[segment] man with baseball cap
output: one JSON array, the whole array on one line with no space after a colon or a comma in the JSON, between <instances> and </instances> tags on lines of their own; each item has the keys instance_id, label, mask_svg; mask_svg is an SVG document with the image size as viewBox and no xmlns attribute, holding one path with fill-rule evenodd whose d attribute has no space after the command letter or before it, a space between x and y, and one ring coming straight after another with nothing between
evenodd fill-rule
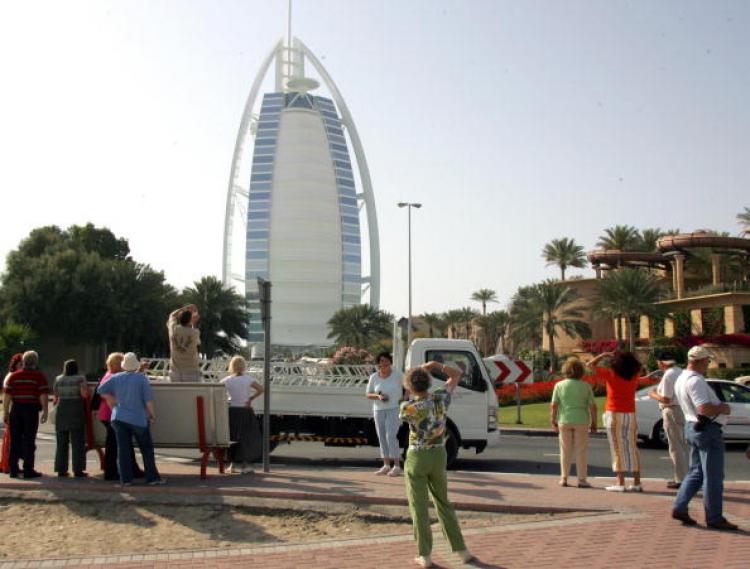
<instances>
[{"instance_id":1,"label":"man with baseball cap","mask_svg":"<svg viewBox=\"0 0 750 569\"><path fill-rule=\"evenodd\" d=\"M689 516L688 507L690 501L702 487L706 522L709 528L720 530L738 530L737 526L723 518L724 443L722 429L731 411L729 405L721 402L717 395L704 379L712 354L703 346L695 346L689 350L687 369L680 375L675 384L675 394L686 419L686 436L689 444L691 456L689 470L681 485L673 505L672 517L680 521L685 525L694 525L698 522Z\"/></svg>"},{"instance_id":2,"label":"man with baseball cap","mask_svg":"<svg viewBox=\"0 0 750 569\"><path fill-rule=\"evenodd\" d=\"M673 466L673 479L667 482L667 488L672 489L679 488L687 472L689 463L688 446L685 436L685 420L684 415L675 397L674 386L677 379L684 370L676 365L675 355L671 351L663 350L656 354L657 367L664 373L658 386L649 392L649 396L658 401L661 411L663 428L667 438L670 456Z\"/></svg>"}]
</instances>

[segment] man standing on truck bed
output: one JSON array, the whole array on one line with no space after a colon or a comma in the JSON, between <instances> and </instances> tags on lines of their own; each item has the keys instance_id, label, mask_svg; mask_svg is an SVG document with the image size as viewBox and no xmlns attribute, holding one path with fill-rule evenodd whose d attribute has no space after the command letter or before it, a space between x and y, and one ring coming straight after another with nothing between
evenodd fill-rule
<instances>
[{"instance_id":1,"label":"man standing on truck bed","mask_svg":"<svg viewBox=\"0 0 750 569\"><path fill-rule=\"evenodd\" d=\"M197 308L193 303L173 311L170 315L167 324L170 348L170 368L169 377L172 382L181 382L200 381L201 377L199 361L198 347L200 343L200 333L196 326L200 317Z\"/></svg>"}]
</instances>

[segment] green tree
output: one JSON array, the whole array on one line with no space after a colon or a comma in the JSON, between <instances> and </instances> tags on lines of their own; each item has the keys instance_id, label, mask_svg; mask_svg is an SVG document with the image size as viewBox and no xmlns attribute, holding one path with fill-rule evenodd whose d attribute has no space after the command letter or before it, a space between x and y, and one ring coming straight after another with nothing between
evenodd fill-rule
<instances>
[{"instance_id":1,"label":"green tree","mask_svg":"<svg viewBox=\"0 0 750 569\"><path fill-rule=\"evenodd\" d=\"M26 351L31 344L36 340L36 336L32 330L28 326L16 323L7 319L0 327L0 370L7 369L7 365L13 354ZM4 371L1 373L4 377Z\"/></svg>"},{"instance_id":2,"label":"green tree","mask_svg":"<svg viewBox=\"0 0 750 569\"><path fill-rule=\"evenodd\" d=\"M666 234L659 228L648 228L640 231L637 246L637 250L650 253L657 251L657 241Z\"/></svg>"},{"instance_id":3,"label":"green tree","mask_svg":"<svg viewBox=\"0 0 750 569\"><path fill-rule=\"evenodd\" d=\"M376 309L366 303L346 308L339 309L328 321L329 333L327 338L333 338L338 346L347 346L364 349L380 340L391 337L393 316L385 311Z\"/></svg>"},{"instance_id":4,"label":"green tree","mask_svg":"<svg viewBox=\"0 0 750 569\"><path fill-rule=\"evenodd\" d=\"M473 319L478 315L477 311L470 307L464 307L458 310L460 316L460 322L464 325L466 332L466 338L469 338L471 335L471 327Z\"/></svg>"},{"instance_id":5,"label":"green tree","mask_svg":"<svg viewBox=\"0 0 750 569\"><path fill-rule=\"evenodd\" d=\"M182 292L180 304L196 304L200 315L199 327L201 334L201 351L210 358L219 355L235 355L242 349L242 341L247 340L249 335L249 320L248 303L244 297L225 285L217 278L213 276L205 276Z\"/></svg>"},{"instance_id":6,"label":"green tree","mask_svg":"<svg viewBox=\"0 0 750 569\"><path fill-rule=\"evenodd\" d=\"M542 315L542 327L548 339L550 356L550 371L554 373L557 369L557 358L555 350L555 340L561 331L572 337L588 338L590 334L589 324L581 320L583 313L581 309L571 306L579 297L575 290L560 283L549 280L533 286L532 301L538 305Z\"/></svg>"},{"instance_id":7,"label":"green tree","mask_svg":"<svg viewBox=\"0 0 750 569\"><path fill-rule=\"evenodd\" d=\"M744 210L736 216L737 221L742 227L742 232L746 234L750 234L750 207L744 207Z\"/></svg>"},{"instance_id":8,"label":"green tree","mask_svg":"<svg viewBox=\"0 0 750 569\"><path fill-rule=\"evenodd\" d=\"M475 321L481 328L483 332L483 339L481 348L482 354L489 354L495 350L499 340L505 336L506 331L509 321L509 316L506 310L500 310L476 317Z\"/></svg>"},{"instance_id":9,"label":"green tree","mask_svg":"<svg viewBox=\"0 0 750 569\"><path fill-rule=\"evenodd\" d=\"M554 239L545 245L542 255L547 262L547 266L556 265L560 268L561 274L561 280L565 281L565 272L568 267L582 268L586 266L586 257L582 246L576 243L574 239L565 237L558 239Z\"/></svg>"},{"instance_id":10,"label":"green tree","mask_svg":"<svg viewBox=\"0 0 750 569\"><path fill-rule=\"evenodd\" d=\"M461 310L456 309L451 310L447 311L442 315L442 319L446 327L450 330L450 334L451 338L458 338L457 330L457 326L463 322L463 315Z\"/></svg>"},{"instance_id":11,"label":"green tree","mask_svg":"<svg viewBox=\"0 0 750 569\"><path fill-rule=\"evenodd\" d=\"M524 347L536 351L541 348L542 340L542 334L543 314L540 306L535 300L534 285L520 287L512 297L509 309L508 335L514 346L513 352L517 352Z\"/></svg>"},{"instance_id":12,"label":"green tree","mask_svg":"<svg viewBox=\"0 0 750 569\"><path fill-rule=\"evenodd\" d=\"M627 225L617 225L610 228L606 228L603 235L600 236L596 246L606 250L611 250L630 251L637 250L639 243L639 232L635 227Z\"/></svg>"},{"instance_id":13,"label":"green tree","mask_svg":"<svg viewBox=\"0 0 750 569\"><path fill-rule=\"evenodd\" d=\"M442 335L442 331L444 327L444 323L442 318L439 314L435 313L423 313L420 317L424 323L428 326L429 332L429 337L436 338L438 334Z\"/></svg>"},{"instance_id":14,"label":"green tree","mask_svg":"<svg viewBox=\"0 0 750 569\"><path fill-rule=\"evenodd\" d=\"M160 345L166 310L171 288L164 283L163 275L130 259L127 241L118 238L105 228L97 228L90 224L85 226L73 226L64 231L55 226L41 227L33 230L7 258L0 297L2 316L29 327L40 336L55 335L71 342L105 343L117 349L138 350L149 354ZM151 302L156 297L164 302ZM139 316L144 319L138 328ZM157 313L161 322L156 326Z\"/></svg>"},{"instance_id":15,"label":"green tree","mask_svg":"<svg viewBox=\"0 0 750 569\"><path fill-rule=\"evenodd\" d=\"M484 288L477 291L473 292L471 296L471 300L481 303L482 309L482 314L485 315L486 313L486 306L488 302L496 303L498 302L497 298L496 291L489 289Z\"/></svg>"},{"instance_id":16,"label":"green tree","mask_svg":"<svg viewBox=\"0 0 750 569\"><path fill-rule=\"evenodd\" d=\"M664 289L662 281L650 272L637 269L622 269L614 271L609 271L606 276L597 282L593 305L593 310L618 319L625 318L628 322L628 337L629 349L633 351L635 344L634 334L636 323L642 314L656 319L665 315L664 309L655 303L662 299L664 295ZM622 334L618 325L618 339L622 339Z\"/></svg>"}]
</instances>

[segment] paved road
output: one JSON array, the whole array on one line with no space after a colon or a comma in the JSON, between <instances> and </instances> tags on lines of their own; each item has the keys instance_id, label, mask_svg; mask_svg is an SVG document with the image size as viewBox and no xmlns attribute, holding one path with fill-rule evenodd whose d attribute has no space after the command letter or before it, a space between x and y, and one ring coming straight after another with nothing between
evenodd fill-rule
<instances>
[{"instance_id":1,"label":"paved road","mask_svg":"<svg viewBox=\"0 0 750 569\"><path fill-rule=\"evenodd\" d=\"M556 437L504 434L501 446L477 455L471 450L462 450L459 455L458 468L465 471L541 474L559 474L559 449ZM301 465L340 466L369 468L377 466L378 450L372 447L347 448L343 447L326 447L320 443L295 442L278 446L272 454L272 463L282 465ZM642 472L645 478L667 478L671 476L671 465L666 450L641 447ZM750 462L744 456L745 445L727 445L725 476L727 481L750 481ZM611 477L609 448L605 438L594 438L590 440L589 457L589 476ZM38 459L43 470L51 472L55 446L54 437L42 434L38 443ZM160 449L158 460L170 460L178 462L197 460L198 452L173 449ZM93 453L89 453L89 472L98 473Z\"/></svg>"}]
</instances>

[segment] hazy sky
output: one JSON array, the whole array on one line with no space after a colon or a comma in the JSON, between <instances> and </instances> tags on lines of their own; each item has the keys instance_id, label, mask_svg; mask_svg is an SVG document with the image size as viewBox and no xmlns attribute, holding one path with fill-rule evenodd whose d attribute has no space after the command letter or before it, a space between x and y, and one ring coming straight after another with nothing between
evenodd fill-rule
<instances>
[{"instance_id":1,"label":"hazy sky","mask_svg":"<svg viewBox=\"0 0 750 569\"><path fill-rule=\"evenodd\" d=\"M494 288L504 304L518 287L559 274L539 256L545 243L555 237L573 237L590 251L604 228L617 224L690 230L708 228L738 233L735 216L750 200L750 1L514 1L296 0L293 30L322 60L345 97L358 128L371 170L381 237L382 307L403 316L407 305L406 212L395 207L400 200L423 202L413 219L414 313L468 306L472 290ZM129 240L134 258L164 272L169 282L180 288L207 274L220 275L226 187L237 128L251 82L263 58L286 30L286 1L19 1L0 0L0 189L4 213L0 226L0 260L35 226L96 223Z\"/></svg>"}]
</instances>

